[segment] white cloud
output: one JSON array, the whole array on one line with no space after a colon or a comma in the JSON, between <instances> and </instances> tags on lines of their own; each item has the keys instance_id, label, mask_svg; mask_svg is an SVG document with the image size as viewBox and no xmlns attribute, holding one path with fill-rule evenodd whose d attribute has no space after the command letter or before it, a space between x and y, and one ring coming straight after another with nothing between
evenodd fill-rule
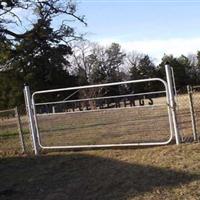
<instances>
[{"instance_id":1,"label":"white cloud","mask_svg":"<svg viewBox=\"0 0 200 200\"><path fill-rule=\"evenodd\" d=\"M102 45L106 46L114 42L118 42L122 47L125 51L137 51L141 53L147 54L153 58L155 58L157 62L161 62L160 61L164 54L172 54L175 56L179 56L183 54L186 55L191 54L195 54L199 49L200 51L200 38L174 38L163 40L165 39L154 40L150 40L130 41L126 42L121 40L113 39L111 39L107 38L109 39L104 39L97 41Z\"/></svg>"}]
</instances>

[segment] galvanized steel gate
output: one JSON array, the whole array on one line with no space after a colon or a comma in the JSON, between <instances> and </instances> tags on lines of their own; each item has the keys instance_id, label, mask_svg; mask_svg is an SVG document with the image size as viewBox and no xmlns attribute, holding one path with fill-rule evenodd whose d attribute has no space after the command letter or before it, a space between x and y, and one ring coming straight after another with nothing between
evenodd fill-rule
<instances>
[{"instance_id":1,"label":"galvanized steel gate","mask_svg":"<svg viewBox=\"0 0 200 200\"><path fill-rule=\"evenodd\" d=\"M145 79L94 85L57 89L33 92L32 97L28 86L24 88L25 99L32 137L34 150L36 155L43 149L71 149L106 148L121 147L166 145L169 144L174 136L177 144L179 144L179 136L176 118L176 106L174 96L174 91L171 67L167 64L165 67L166 72L167 82L158 78ZM124 138L124 134L113 132L113 136L121 139L120 143L106 141L107 134L103 133L101 137L105 137L104 142L99 144L95 142L91 144L89 139L94 136L90 135L87 141L83 142L83 144L71 144L63 145L64 136L58 134L52 138L53 132L60 132L66 124L52 128L50 133L46 128L48 119L51 126L53 122L59 124L58 120L68 117L65 123L70 122L66 125L71 132L77 128L77 124L82 122L80 116L88 113L84 120L83 124L90 124L90 121L95 121L94 116L100 117L99 115L110 117L110 113L118 111L109 118L115 121L118 117L119 119L116 124L112 125L113 121L106 124L109 131L114 128L126 117L126 112L132 117L141 114L140 118L135 121L135 126L140 123L137 128L135 131L140 131L138 127L145 127L147 122L151 122L147 128L154 128L163 125L163 128L169 128L168 137L165 141L153 141L149 140L145 141L138 140L129 142L130 137ZM162 85L163 90L151 91L145 91L137 93L117 93L117 95L101 95L105 92L105 88L115 91L121 87L124 91L129 84L133 84L129 87L137 88L135 85L154 84L156 83ZM39 95L48 95L48 99L54 99L60 95L59 92L70 92L72 93L62 100L56 101L41 101L44 97L38 102L36 102ZM148 118L148 113L157 113L156 108L167 108L161 113L159 110L159 115L153 122L150 115ZM48 146L43 140L41 134L42 130L49 138L52 137ZM123 131L123 125L132 127L125 131L129 132L135 127L130 125L132 121L127 122L127 118L119 131ZM102 122L98 124L99 129L95 128L93 132L97 131L102 132L101 125L105 124L99 119ZM76 96L78 93L82 94L82 98L71 99L72 96ZM60 137L59 143L55 145L53 144L55 137ZM75 137L74 138L79 141L80 133L74 133ZM128 111L137 110L132 116ZM166 115L168 119L168 126L166 123L167 119L162 115ZM159 122L159 118L163 117L163 121ZM89 131L89 129L82 135L84 136ZM78 121L71 121L74 117ZM144 137L150 138L147 133ZM97 140L101 141L101 139L98 135ZM85 94L90 95L85 98ZM154 104L152 99L153 97L155 102ZM148 100L147 105L144 104ZM136 99L139 103L135 103ZM59 115L59 119L56 116ZM87 116L91 115L90 118ZM93 113L98 113L94 115Z\"/></svg>"}]
</instances>

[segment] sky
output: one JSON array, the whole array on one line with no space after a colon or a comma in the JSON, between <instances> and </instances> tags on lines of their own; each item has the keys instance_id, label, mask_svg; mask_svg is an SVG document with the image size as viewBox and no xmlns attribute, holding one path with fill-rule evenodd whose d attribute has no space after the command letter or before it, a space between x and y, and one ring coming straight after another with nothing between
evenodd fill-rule
<instances>
[{"instance_id":1,"label":"sky","mask_svg":"<svg viewBox=\"0 0 200 200\"><path fill-rule=\"evenodd\" d=\"M115 0L78 0L78 13L85 15L88 25L87 27L81 26L80 30L87 33L86 38L90 40L101 44L107 46L113 42L118 42L125 51L135 51L149 55L153 59L157 62L159 62L164 54L172 54L175 56L194 54L200 49L200 0L173 0Z\"/></svg>"}]
</instances>

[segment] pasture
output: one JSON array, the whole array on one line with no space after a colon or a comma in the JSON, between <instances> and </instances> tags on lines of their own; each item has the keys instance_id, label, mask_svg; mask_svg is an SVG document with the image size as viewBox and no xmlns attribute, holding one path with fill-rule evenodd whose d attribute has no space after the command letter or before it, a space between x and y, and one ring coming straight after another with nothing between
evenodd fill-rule
<instances>
[{"instance_id":1,"label":"pasture","mask_svg":"<svg viewBox=\"0 0 200 200\"><path fill-rule=\"evenodd\" d=\"M158 109L156 108L145 108L140 107L136 108L126 108L109 110L100 110L93 112L88 112L64 113L52 115L38 115L39 128L41 135L41 139L45 145L84 145L93 144L126 143L139 142L164 141L169 138L169 124L167 116L167 112L164 107ZM155 122L159 124L159 126L155 126ZM160 112L164 113L161 116Z\"/></svg>"},{"instance_id":2,"label":"pasture","mask_svg":"<svg viewBox=\"0 0 200 200\"><path fill-rule=\"evenodd\" d=\"M154 106L141 106L129 107L131 106L111 109L99 109L94 111L72 112L55 113L55 114L37 114L38 122L38 126L41 138L41 142L44 146L77 145L104 144L114 143L119 144L138 142L163 142L168 140L170 136L170 132L167 106L164 97L154 98ZM14 117L13 118L0 120L1 154L2 154L14 151L20 152L19 136L18 135L16 119ZM188 97L186 94L178 96L178 124L181 135L183 138L192 136L191 120L188 102ZM29 133L28 120L27 116L21 116L23 131L28 148L30 149L31 138Z\"/></svg>"},{"instance_id":3,"label":"pasture","mask_svg":"<svg viewBox=\"0 0 200 200\"><path fill-rule=\"evenodd\" d=\"M29 153L24 155L20 153L20 147L15 118L5 119L1 121L0 138L1 136L0 165L1 176L0 183L0 199L5 200L18 199L22 200L29 199L44 199L48 200L81 199L87 200L92 199L135 200L142 199L147 200L152 199L156 200L161 199L199 199L200 194L199 190L200 178L200 151L199 144L183 144L179 146L174 145L162 146L158 147L123 149L74 152L56 152L58 153L47 152L38 157L33 157L31 154L30 136L28 128L28 120L26 116L21 117L26 144ZM166 141L169 137L169 125L167 113L167 106L163 104L163 98L156 98L156 107L134 107L118 108L110 110L98 110L94 112L75 112L48 114L38 114L38 123L41 136L42 145L65 145L98 144L159 141ZM180 95L178 101L178 118L179 126L182 136L192 136L189 109L187 102L187 95Z\"/></svg>"},{"instance_id":4,"label":"pasture","mask_svg":"<svg viewBox=\"0 0 200 200\"><path fill-rule=\"evenodd\" d=\"M199 187L200 181L200 151L199 144L184 144L180 146L171 145L167 146L140 149L118 150L103 150L84 152L49 153L40 157L20 156L15 155L7 157L1 157L0 164L1 175L0 184L0 199L5 200L18 199L23 200L27 199L50 200L80 199L89 200L93 199L116 200L137 200L142 199L147 200L151 199L154 200L167 199L171 200L180 199L191 199L198 200L200 195Z\"/></svg>"},{"instance_id":5,"label":"pasture","mask_svg":"<svg viewBox=\"0 0 200 200\"><path fill-rule=\"evenodd\" d=\"M39 114L37 115L42 144L47 145L76 145L99 144L120 143L158 141L166 141L169 137L169 125L167 113L167 107L164 105L156 107L136 107L118 108L110 110L102 109L104 110L97 110L93 112L74 112L50 114ZM16 118L11 118L7 119L5 118L0 120L1 126L0 132L1 142L1 153L16 151L20 152L19 135L18 137L17 123ZM22 117L21 116L23 132L26 139L30 143L30 138L27 115ZM160 102L163 101L161 97Z\"/></svg>"}]
</instances>

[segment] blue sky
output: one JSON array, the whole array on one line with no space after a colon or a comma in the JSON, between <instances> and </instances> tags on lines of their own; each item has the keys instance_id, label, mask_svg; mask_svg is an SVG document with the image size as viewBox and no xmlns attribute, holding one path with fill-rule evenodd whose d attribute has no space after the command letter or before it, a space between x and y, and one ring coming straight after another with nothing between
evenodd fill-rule
<instances>
[{"instance_id":1,"label":"blue sky","mask_svg":"<svg viewBox=\"0 0 200 200\"><path fill-rule=\"evenodd\" d=\"M200 0L189 1L173 0L175 1L167 0L123 0L78 0L78 12L85 15L89 27L79 27L79 30L84 31L88 33L86 37L92 41L96 41L103 45L108 45L112 42L119 42L124 50L132 51L134 50L143 53L147 53L152 57L160 60L164 53L170 54L171 53L177 56L184 54L196 53L197 50L200 50Z\"/></svg>"}]
</instances>

